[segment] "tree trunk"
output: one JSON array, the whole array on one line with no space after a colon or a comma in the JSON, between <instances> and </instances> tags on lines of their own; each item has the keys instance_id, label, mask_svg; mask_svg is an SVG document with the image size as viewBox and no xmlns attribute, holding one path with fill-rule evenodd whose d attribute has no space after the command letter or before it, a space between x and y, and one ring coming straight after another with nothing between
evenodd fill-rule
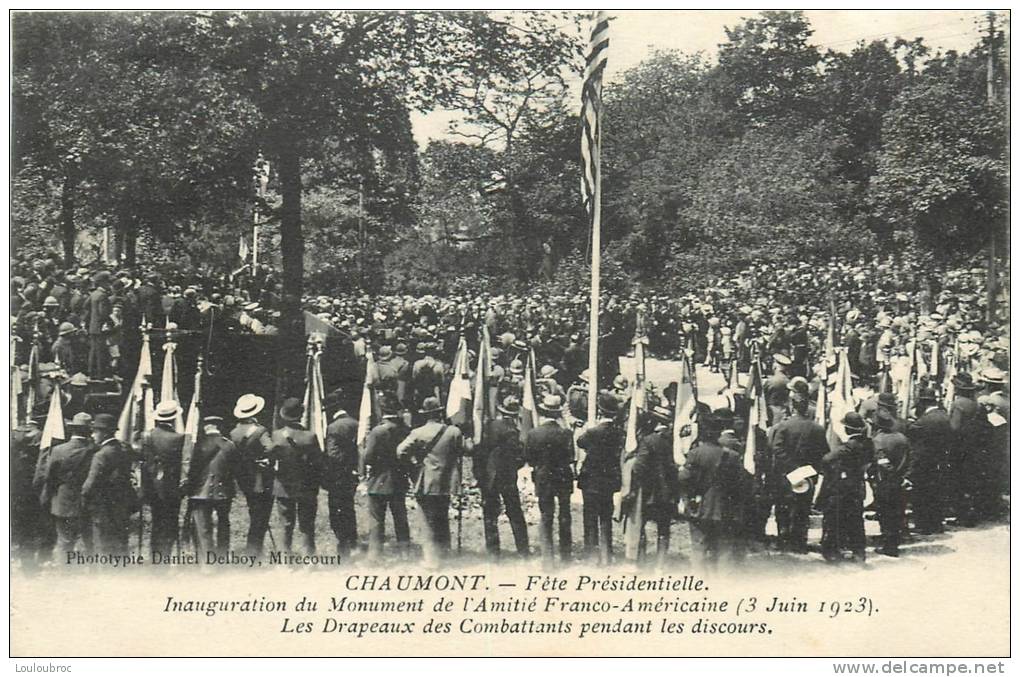
<instances>
[{"instance_id":1,"label":"tree trunk","mask_svg":"<svg viewBox=\"0 0 1020 677\"><path fill-rule=\"evenodd\" d=\"M304 338L304 322L300 302L303 291L303 266L304 244L301 219L301 187L300 159L292 144L283 143L279 158L278 171L282 201L280 222L283 294L281 337L283 341L282 359L280 365L283 390L287 394L296 394L298 384L303 379Z\"/></svg>"},{"instance_id":2,"label":"tree trunk","mask_svg":"<svg viewBox=\"0 0 1020 677\"><path fill-rule=\"evenodd\" d=\"M75 264L75 256L74 252L76 236L74 217L75 206L73 182L70 177L65 177L61 193L60 233L64 257L65 267L70 268Z\"/></svg>"},{"instance_id":3,"label":"tree trunk","mask_svg":"<svg viewBox=\"0 0 1020 677\"><path fill-rule=\"evenodd\" d=\"M124 262L126 266L131 267L135 266L136 262L136 254L137 240L139 225L137 219L133 219L128 225L124 235L124 245L123 249L124 257Z\"/></svg>"}]
</instances>

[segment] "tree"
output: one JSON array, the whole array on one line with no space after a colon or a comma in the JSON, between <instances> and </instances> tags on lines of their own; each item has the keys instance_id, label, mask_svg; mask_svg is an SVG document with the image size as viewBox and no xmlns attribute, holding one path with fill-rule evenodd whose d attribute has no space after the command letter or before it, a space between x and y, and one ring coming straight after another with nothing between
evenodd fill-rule
<instances>
[{"instance_id":1,"label":"tree","mask_svg":"<svg viewBox=\"0 0 1020 677\"><path fill-rule=\"evenodd\" d=\"M951 54L926 71L916 84L904 90L884 117L882 130L883 144L877 158L877 173L868 192L877 218L940 258L978 250L986 245L991 233L1004 233L1008 220L1008 127L1002 105L989 106L982 95L975 95L973 81L983 75L983 64L977 54L964 58Z\"/></svg>"},{"instance_id":2,"label":"tree","mask_svg":"<svg viewBox=\"0 0 1020 677\"><path fill-rule=\"evenodd\" d=\"M781 120L787 126L801 126L819 118L814 91L821 76L817 68L821 60L818 48L808 43L813 31L802 11L764 11L757 17L747 19L735 28L726 28L727 41L719 46L719 72L727 92L726 108L737 111L745 126L759 127Z\"/></svg>"}]
</instances>

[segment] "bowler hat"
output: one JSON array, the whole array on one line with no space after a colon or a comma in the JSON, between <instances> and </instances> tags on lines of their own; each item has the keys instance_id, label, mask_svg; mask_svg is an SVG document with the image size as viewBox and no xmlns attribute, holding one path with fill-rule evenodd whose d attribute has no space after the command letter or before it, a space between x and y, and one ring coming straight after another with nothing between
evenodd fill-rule
<instances>
[{"instance_id":1,"label":"bowler hat","mask_svg":"<svg viewBox=\"0 0 1020 677\"><path fill-rule=\"evenodd\" d=\"M875 414L875 424L881 429L885 431L891 430L895 424L895 419L890 411L884 408L879 408Z\"/></svg>"},{"instance_id":2,"label":"bowler hat","mask_svg":"<svg viewBox=\"0 0 1020 677\"><path fill-rule=\"evenodd\" d=\"M860 433L866 430L866 425L862 417L856 412L850 411L845 414L841 422L846 431L851 434Z\"/></svg>"},{"instance_id":3,"label":"bowler hat","mask_svg":"<svg viewBox=\"0 0 1020 677\"><path fill-rule=\"evenodd\" d=\"M972 375L967 372L959 372L953 379L953 384L958 391L969 392L976 390L978 386L974 384Z\"/></svg>"},{"instance_id":4,"label":"bowler hat","mask_svg":"<svg viewBox=\"0 0 1020 677\"><path fill-rule=\"evenodd\" d=\"M406 344L402 343L397 343L393 350L394 354L401 356L406 355L408 351Z\"/></svg>"},{"instance_id":5,"label":"bowler hat","mask_svg":"<svg viewBox=\"0 0 1020 677\"><path fill-rule=\"evenodd\" d=\"M937 402L938 398L934 390L930 388L924 388L919 391L917 398L918 402Z\"/></svg>"},{"instance_id":6,"label":"bowler hat","mask_svg":"<svg viewBox=\"0 0 1020 677\"><path fill-rule=\"evenodd\" d=\"M888 409L895 410L897 406L897 399L894 393L888 392L883 392L878 395L877 402L879 409Z\"/></svg>"},{"instance_id":7,"label":"bowler hat","mask_svg":"<svg viewBox=\"0 0 1020 677\"><path fill-rule=\"evenodd\" d=\"M265 406L265 399L254 394L248 393L239 397L233 411L233 416L238 419L247 419L255 416L263 410Z\"/></svg>"},{"instance_id":8,"label":"bowler hat","mask_svg":"<svg viewBox=\"0 0 1020 677\"><path fill-rule=\"evenodd\" d=\"M301 400L292 397L284 400L280 408L280 417L286 421L291 422L299 422L304 412L304 408Z\"/></svg>"},{"instance_id":9,"label":"bowler hat","mask_svg":"<svg viewBox=\"0 0 1020 677\"><path fill-rule=\"evenodd\" d=\"M64 322L59 325L59 336L63 336L75 333L77 330L73 324L69 322Z\"/></svg>"},{"instance_id":10,"label":"bowler hat","mask_svg":"<svg viewBox=\"0 0 1020 677\"><path fill-rule=\"evenodd\" d=\"M607 417L613 417L618 413L620 404L619 400L612 392L602 391L598 393L597 404L598 413Z\"/></svg>"},{"instance_id":11,"label":"bowler hat","mask_svg":"<svg viewBox=\"0 0 1020 677\"><path fill-rule=\"evenodd\" d=\"M108 431L112 431L116 429L117 425L116 419L110 414L104 413L100 413L94 417L92 423L93 429Z\"/></svg>"}]
</instances>

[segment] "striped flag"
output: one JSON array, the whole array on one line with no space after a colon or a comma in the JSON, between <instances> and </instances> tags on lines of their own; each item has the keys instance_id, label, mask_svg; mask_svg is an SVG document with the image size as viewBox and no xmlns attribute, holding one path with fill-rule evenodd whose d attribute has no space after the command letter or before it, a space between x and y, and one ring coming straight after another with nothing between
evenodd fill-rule
<instances>
[{"instance_id":1,"label":"striped flag","mask_svg":"<svg viewBox=\"0 0 1020 677\"><path fill-rule=\"evenodd\" d=\"M600 175L600 142L603 77L607 62L609 41L608 33L609 21L605 11L597 11L594 16L592 30L587 53L582 85L581 136L582 174L582 196L588 214L592 217L595 207L596 186Z\"/></svg>"}]
</instances>

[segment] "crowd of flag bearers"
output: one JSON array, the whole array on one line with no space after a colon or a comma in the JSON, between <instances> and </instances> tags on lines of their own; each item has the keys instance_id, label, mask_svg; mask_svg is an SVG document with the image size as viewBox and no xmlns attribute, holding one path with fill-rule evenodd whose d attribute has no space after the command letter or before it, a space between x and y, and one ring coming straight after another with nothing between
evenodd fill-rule
<instances>
[{"instance_id":1,"label":"crowd of flag bearers","mask_svg":"<svg viewBox=\"0 0 1020 677\"><path fill-rule=\"evenodd\" d=\"M66 552L127 553L134 514L148 514L151 556L163 560L191 545L201 561L236 548L255 558L267 550L308 555L317 553L316 524L323 490L338 560L377 562L413 557L412 543L421 544L424 567L440 567L463 543L465 510L480 509L485 554L501 557L500 516L505 514L517 558L540 554L544 563L670 563L671 536L688 533L696 557L708 566L765 548L801 553L817 550L829 562L866 559L865 513L875 513L881 534L876 552L896 558L903 540L943 530L946 524L969 526L1001 515L1008 476L1007 386L1003 374L987 369L977 378L948 366L941 379L914 370L900 400L881 374L873 384L853 374L833 331L809 379L792 373L793 360L783 353L763 357L755 343L746 374L734 360L724 364L727 384L713 397L700 396L690 353L680 356L680 379L659 390L645 375L645 335L633 339L634 378L615 374L593 387L585 370L564 390L553 364L536 370L535 349L523 344L504 353L492 347L487 326L480 326L473 351L463 336L446 376L433 381L383 378L375 355L389 346L368 347L362 359L366 371L357 412L344 409L349 393L323 391L321 337L309 338L304 398L285 398L272 413L258 393L242 394L230 412L203 411L201 356L192 401L186 412L176 399L176 351L166 347L159 401L146 385L152 370L149 350L144 350L120 417L79 412L65 422L60 385L15 434L15 480L39 500L41 512L16 501L14 521L23 559L60 562ZM231 533L231 506L243 499L248 516L246 535ZM529 535L528 504L539 509L537 540ZM821 539L810 543L811 515L821 513ZM358 501L369 521L364 545L358 530ZM576 503L580 503L581 548L574 548ZM408 515L409 497L421 518L413 535ZM280 534L269 529L274 508L284 526ZM589 397L594 398L596 417L588 421Z\"/></svg>"}]
</instances>

